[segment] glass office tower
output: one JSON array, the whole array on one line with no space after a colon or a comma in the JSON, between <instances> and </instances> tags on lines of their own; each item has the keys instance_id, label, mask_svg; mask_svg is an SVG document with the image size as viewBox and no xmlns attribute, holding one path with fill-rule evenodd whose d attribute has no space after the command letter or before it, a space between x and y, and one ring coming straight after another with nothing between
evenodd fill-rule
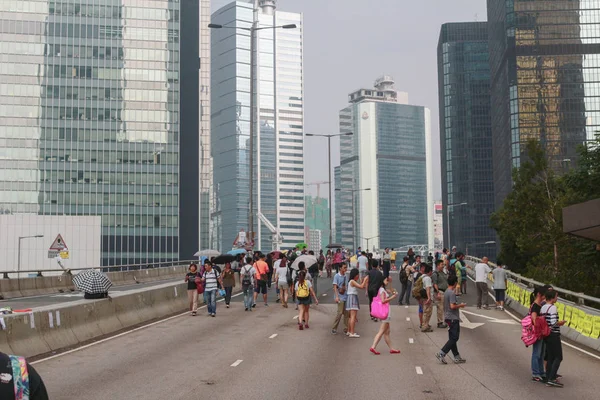
<instances>
[{"instance_id":1,"label":"glass office tower","mask_svg":"<svg viewBox=\"0 0 600 400\"><path fill-rule=\"evenodd\" d=\"M340 149L340 196L335 208L340 207L342 245L352 248L367 248L367 239L370 248L399 247L409 245L430 245L430 227L433 235L433 211L431 178L429 165L431 144L430 111L424 107L405 104L409 100L400 98L394 87L393 77L385 76L376 81L374 89L361 89L349 95L350 105L340 112L340 133L353 132L351 136L341 136Z\"/></svg>"},{"instance_id":2,"label":"glass office tower","mask_svg":"<svg viewBox=\"0 0 600 400\"><path fill-rule=\"evenodd\" d=\"M303 95L303 29L302 14L275 11L275 0L259 1L258 27L268 27L295 24L297 29L264 29L257 32L257 79L256 94L258 101L259 131L254 140L254 214L255 249L268 251L271 247L273 234L268 226L256 217L260 212L283 237L283 249L304 241ZM217 237L216 246L222 250L230 249L240 229L249 230L249 190L250 88L250 32L235 27L251 28L253 19L253 3L237 1L226 5L213 13L212 23L226 26L212 31L211 44L211 75L212 89L211 146L214 165L213 171L216 208L213 217Z\"/></svg>"},{"instance_id":3,"label":"glass office tower","mask_svg":"<svg viewBox=\"0 0 600 400\"><path fill-rule=\"evenodd\" d=\"M33 213L45 215L100 215L102 219L102 264L108 265L156 262L178 258L179 130L179 31L180 5L178 1L151 1L111 0L92 1L72 0L57 1L3 0L0 5L0 206L4 213Z\"/></svg>"},{"instance_id":4,"label":"glass office tower","mask_svg":"<svg viewBox=\"0 0 600 400\"><path fill-rule=\"evenodd\" d=\"M470 22L468 23L450 23L442 25L438 46L438 72L440 123L440 145L441 153L444 244L449 248L455 246L463 252L468 249L470 255L496 257L496 243L485 243L496 241L495 232L490 226L490 217L494 209L494 199L492 149L492 137L490 111L490 76L488 42L488 28L486 22Z\"/></svg>"},{"instance_id":5,"label":"glass office tower","mask_svg":"<svg viewBox=\"0 0 600 400\"><path fill-rule=\"evenodd\" d=\"M491 108L494 157L494 184L496 209L501 206L512 185L511 168L520 166L524 151L524 143L531 138L539 140L546 150L551 166L558 172L565 171L577 162L577 146L593 136L600 124L599 92L600 88L600 0L518 0L504 1L488 0L489 42L491 77Z\"/></svg>"}]
</instances>

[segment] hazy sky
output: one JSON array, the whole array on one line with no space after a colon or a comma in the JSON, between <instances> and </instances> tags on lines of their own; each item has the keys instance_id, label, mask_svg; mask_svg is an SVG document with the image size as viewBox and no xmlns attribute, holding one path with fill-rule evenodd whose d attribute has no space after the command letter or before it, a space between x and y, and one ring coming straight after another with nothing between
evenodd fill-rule
<instances>
[{"instance_id":1,"label":"hazy sky","mask_svg":"<svg viewBox=\"0 0 600 400\"><path fill-rule=\"evenodd\" d=\"M348 93L362 87L372 87L373 81L382 74L394 75L397 90L408 92L410 104L425 106L432 110L434 170L434 197L441 200L441 184L439 154L439 131L437 77L437 45L441 24L447 22L486 21L486 0L434 0L420 1L398 0L278 0L278 9L283 11L302 12L304 16L304 30L305 132L310 133L338 133L338 111L346 106ZM326 139L307 138L305 146L305 182L328 181ZM332 166L339 165L339 149L337 141L332 148ZM213 10L231 2L231 0L212 0ZM306 191L316 193L315 186L309 186ZM321 188L321 196L327 192L327 188Z\"/></svg>"}]
</instances>

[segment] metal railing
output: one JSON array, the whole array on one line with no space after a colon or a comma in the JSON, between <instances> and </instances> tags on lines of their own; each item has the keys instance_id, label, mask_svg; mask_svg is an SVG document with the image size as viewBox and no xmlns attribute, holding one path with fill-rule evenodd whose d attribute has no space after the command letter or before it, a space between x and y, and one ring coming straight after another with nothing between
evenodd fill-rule
<instances>
[{"instance_id":1,"label":"metal railing","mask_svg":"<svg viewBox=\"0 0 600 400\"><path fill-rule=\"evenodd\" d=\"M575 292L552 285L552 288L564 298L570 300L579 305L584 306L588 303L594 303L594 308L600 308L600 298L598 298L581 293ZM546 284L523 276L507 269L506 271L508 278L514 282L525 286L529 288L533 288L536 286L542 286ZM465 256L466 260L475 263L481 262L482 260L478 258L470 256ZM496 264L489 262L488 265L493 269L497 267Z\"/></svg>"},{"instance_id":2,"label":"metal railing","mask_svg":"<svg viewBox=\"0 0 600 400\"><path fill-rule=\"evenodd\" d=\"M141 270L159 268L166 268L176 266L180 266L192 263L199 263L199 260L178 260L176 261L162 262L156 263L134 264L115 266L105 266L77 268L47 269L20 270L2 271L3 279L10 279L9 273L15 275L20 279L25 279L30 277L18 277L22 274L36 274L36 277L44 277L43 273L53 273L60 272L64 274L71 274L72 271L77 271L93 269L98 269L104 272L117 272Z\"/></svg>"}]
</instances>

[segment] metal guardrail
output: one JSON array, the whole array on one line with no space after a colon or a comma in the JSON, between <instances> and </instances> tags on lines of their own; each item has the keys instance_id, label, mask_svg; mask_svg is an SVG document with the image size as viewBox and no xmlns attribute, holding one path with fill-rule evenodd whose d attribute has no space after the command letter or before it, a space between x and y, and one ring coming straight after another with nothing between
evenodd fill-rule
<instances>
[{"instance_id":1,"label":"metal guardrail","mask_svg":"<svg viewBox=\"0 0 600 400\"><path fill-rule=\"evenodd\" d=\"M593 297L582 293L575 292L552 285L553 289L564 297L570 298L580 305L586 305L585 301L597 304L595 308L600 308L600 298ZM532 288L535 286L542 286L546 284L523 276L506 269L508 278L515 282L526 286ZM465 256L466 260L476 263L483 261L478 258L470 256ZM489 262L488 264L492 269L497 267L496 264Z\"/></svg>"},{"instance_id":2,"label":"metal guardrail","mask_svg":"<svg viewBox=\"0 0 600 400\"><path fill-rule=\"evenodd\" d=\"M176 261L162 262L158 263L134 264L115 266L101 266L92 268L88 267L84 268L74 268L52 269L44 269L22 270L2 271L3 279L10 279L9 274L15 274L17 277L21 274L28 274L35 273L37 277L43 277L43 273L54 272L61 272L69 275L73 271L77 271L93 269L99 269L105 272L118 272L169 267L178 266L193 263L198 263L200 260L178 260ZM18 278L22 280L27 278Z\"/></svg>"}]
</instances>

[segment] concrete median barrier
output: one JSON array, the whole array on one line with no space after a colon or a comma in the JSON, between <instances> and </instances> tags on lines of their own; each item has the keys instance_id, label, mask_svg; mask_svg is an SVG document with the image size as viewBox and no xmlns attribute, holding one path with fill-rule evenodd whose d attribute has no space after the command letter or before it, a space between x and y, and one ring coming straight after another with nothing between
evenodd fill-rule
<instances>
[{"instance_id":1,"label":"concrete median barrier","mask_svg":"<svg viewBox=\"0 0 600 400\"><path fill-rule=\"evenodd\" d=\"M6 299L18 297L23 297L19 289L19 284L18 280L14 279L2 279L0 282L0 294Z\"/></svg>"},{"instance_id":2,"label":"concrete median barrier","mask_svg":"<svg viewBox=\"0 0 600 400\"><path fill-rule=\"evenodd\" d=\"M3 317L5 329L0 329L0 350L30 357L56 351L73 346L141 324L183 311L188 309L186 283L166 283L150 288L143 288L114 293L111 298L99 300L79 300L62 305L47 306L34 309L32 313L7 315ZM237 287L234 292L240 292ZM201 296L199 303L203 303Z\"/></svg>"}]
</instances>

